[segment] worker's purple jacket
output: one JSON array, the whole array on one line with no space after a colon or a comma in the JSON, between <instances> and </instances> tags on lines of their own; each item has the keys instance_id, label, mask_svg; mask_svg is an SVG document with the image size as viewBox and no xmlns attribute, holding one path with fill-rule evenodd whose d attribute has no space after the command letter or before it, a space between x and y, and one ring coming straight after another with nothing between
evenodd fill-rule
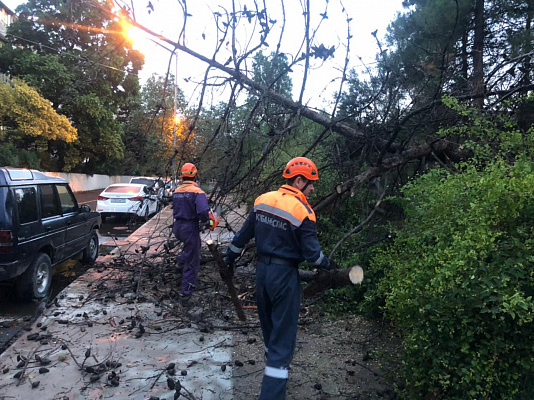
<instances>
[{"instance_id":1,"label":"worker's purple jacket","mask_svg":"<svg viewBox=\"0 0 534 400\"><path fill-rule=\"evenodd\" d=\"M198 183L191 181L184 181L175 191L172 198L173 204L173 216L175 221L180 222L193 222L198 225L199 220L204 223L209 220L209 210L210 210L205 192L199 187Z\"/></svg>"}]
</instances>

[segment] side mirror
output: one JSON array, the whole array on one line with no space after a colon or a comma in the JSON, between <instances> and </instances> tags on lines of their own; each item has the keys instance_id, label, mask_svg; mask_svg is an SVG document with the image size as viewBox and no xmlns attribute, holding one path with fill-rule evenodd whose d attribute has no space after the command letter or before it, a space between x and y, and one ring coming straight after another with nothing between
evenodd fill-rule
<instances>
[{"instance_id":1,"label":"side mirror","mask_svg":"<svg viewBox=\"0 0 534 400\"><path fill-rule=\"evenodd\" d=\"M80 211L83 212L91 212L91 208L90 206L86 204L82 204L80 207Z\"/></svg>"},{"instance_id":2,"label":"side mirror","mask_svg":"<svg viewBox=\"0 0 534 400\"><path fill-rule=\"evenodd\" d=\"M151 190L150 192L150 189L146 186L143 187L143 192L146 194L150 194Z\"/></svg>"}]
</instances>

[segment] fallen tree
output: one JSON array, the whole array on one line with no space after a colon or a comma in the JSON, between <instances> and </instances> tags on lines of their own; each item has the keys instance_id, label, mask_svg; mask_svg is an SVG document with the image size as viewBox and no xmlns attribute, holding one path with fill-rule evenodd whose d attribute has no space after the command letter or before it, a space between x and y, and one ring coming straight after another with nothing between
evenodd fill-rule
<instances>
[{"instance_id":1,"label":"fallen tree","mask_svg":"<svg viewBox=\"0 0 534 400\"><path fill-rule=\"evenodd\" d=\"M359 266L354 266L349 268L341 268L329 271L313 271L299 270L299 275L302 281L311 283L304 289L304 297L311 297L330 289L338 289L350 285L362 284L364 276L363 269Z\"/></svg>"},{"instance_id":2,"label":"fallen tree","mask_svg":"<svg viewBox=\"0 0 534 400\"><path fill-rule=\"evenodd\" d=\"M241 321L245 321L246 319L241 302L238 297L232 278L233 273L232 267L225 264L222 256L218 250L217 246L213 240L207 240L206 243L218 266L221 278L225 283L228 289L229 294L232 301L235 307L238 317Z\"/></svg>"},{"instance_id":3,"label":"fallen tree","mask_svg":"<svg viewBox=\"0 0 534 400\"><path fill-rule=\"evenodd\" d=\"M299 269L299 275L302 281L310 284L304 290L304 297L311 297L330 289L338 289L350 285L362 284L364 276L363 268L359 266L354 266L349 268L340 268L328 271L322 270L316 270L312 271ZM220 276L227 286L232 301L236 309L237 314L240 320L245 321L246 317L243 311L243 307L237 295L235 287L232 278L231 267L225 264L216 244L213 240L207 240L206 243L219 268Z\"/></svg>"}]
</instances>

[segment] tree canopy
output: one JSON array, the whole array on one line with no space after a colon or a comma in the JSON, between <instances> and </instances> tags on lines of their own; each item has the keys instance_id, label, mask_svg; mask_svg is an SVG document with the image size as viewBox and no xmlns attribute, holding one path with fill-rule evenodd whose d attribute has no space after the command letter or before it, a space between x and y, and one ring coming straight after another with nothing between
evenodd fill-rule
<instances>
[{"instance_id":1,"label":"tree canopy","mask_svg":"<svg viewBox=\"0 0 534 400\"><path fill-rule=\"evenodd\" d=\"M107 1L81 1L31 0L17 8L18 20L9 26L8 38L12 46L6 45L0 48L0 70L23 79L29 84L37 88L44 97L52 102L53 107L68 118L79 133L77 140L71 143L49 142L53 155L43 167L55 170L68 170L90 172L104 172L99 168L124 157L124 146L122 139L123 130L116 117L129 112L129 104L139 91L137 73L143 64L143 56L131 47L130 43L123 36L118 19L111 12L114 3Z\"/></svg>"},{"instance_id":2,"label":"tree canopy","mask_svg":"<svg viewBox=\"0 0 534 400\"><path fill-rule=\"evenodd\" d=\"M2 149L0 156L0 164L30 167L38 167L37 160L46 160L50 152L48 143L52 141L71 143L78 139L78 133L66 117L57 113L52 106L50 102L45 99L33 88L22 81L14 79L12 83L0 83L0 145ZM37 157L32 156L36 153Z\"/></svg>"},{"instance_id":3,"label":"tree canopy","mask_svg":"<svg viewBox=\"0 0 534 400\"><path fill-rule=\"evenodd\" d=\"M63 170L158 172L191 160L198 165L201 177L216 178L217 186L209 200L250 204L258 194L282 183L281 170L290 157L308 156L318 164L320 177L313 203L325 250L346 265L360 263L369 266L364 289L344 294L359 304L383 312L403 328L405 347L403 377L408 386L402 394L409 399L521 398L532 375L532 346L521 339L517 348L510 347L507 336L531 337L532 266L531 219L533 144L532 25L534 7L531 0L405 0L406 9L391 24L384 40L373 32L378 51L375 64L359 67L351 27L359 21L341 3L286 0L276 3L221 1L211 11L213 30L199 42L187 41L191 27L207 18L190 13L186 1L177 1L177 39L160 36L156 18L152 29L137 23L134 10L145 10L145 3L119 1L120 12L113 17L109 2L33 0L20 8L20 19L8 30L14 47L0 48L0 70L19 76L39 90L78 130L78 139L71 144L50 139L50 165ZM149 33L171 52L189 55L204 64L193 104L180 97L181 120L175 142L170 77L148 79L140 97L136 73L143 60L119 34L118 15ZM333 64L340 53L344 56L331 80L339 85L318 110L306 102L312 80ZM515 360L496 367L496 363L511 355ZM285 13L288 5L296 6L299 12ZM312 96L323 97L327 94L317 90ZM331 31L338 33L335 45L332 41ZM149 13L159 5L150 3ZM123 166L116 162L126 156Z\"/></svg>"}]
</instances>

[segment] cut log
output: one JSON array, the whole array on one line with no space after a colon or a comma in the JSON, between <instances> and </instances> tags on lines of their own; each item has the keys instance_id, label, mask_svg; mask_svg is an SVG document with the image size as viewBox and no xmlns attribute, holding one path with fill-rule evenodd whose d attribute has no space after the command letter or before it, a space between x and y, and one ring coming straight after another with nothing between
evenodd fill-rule
<instances>
[{"instance_id":1,"label":"cut log","mask_svg":"<svg viewBox=\"0 0 534 400\"><path fill-rule=\"evenodd\" d=\"M212 255L217 263L219 267L219 272L222 279L227 286L230 297L236 309L238 317L241 321L246 321L246 316L245 316L241 302L238 297L236 291L233 281L230 267L224 263L224 259L218 250L217 245L211 240L207 240L206 243Z\"/></svg>"},{"instance_id":2,"label":"cut log","mask_svg":"<svg viewBox=\"0 0 534 400\"><path fill-rule=\"evenodd\" d=\"M304 289L304 297L311 297L317 294L325 291L329 289L338 289L350 285L361 284L364 276L363 269L359 266L354 266L350 268L344 268L327 271L320 271L316 272L312 271L299 270L300 280L311 283Z\"/></svg>"}]
</instances>

